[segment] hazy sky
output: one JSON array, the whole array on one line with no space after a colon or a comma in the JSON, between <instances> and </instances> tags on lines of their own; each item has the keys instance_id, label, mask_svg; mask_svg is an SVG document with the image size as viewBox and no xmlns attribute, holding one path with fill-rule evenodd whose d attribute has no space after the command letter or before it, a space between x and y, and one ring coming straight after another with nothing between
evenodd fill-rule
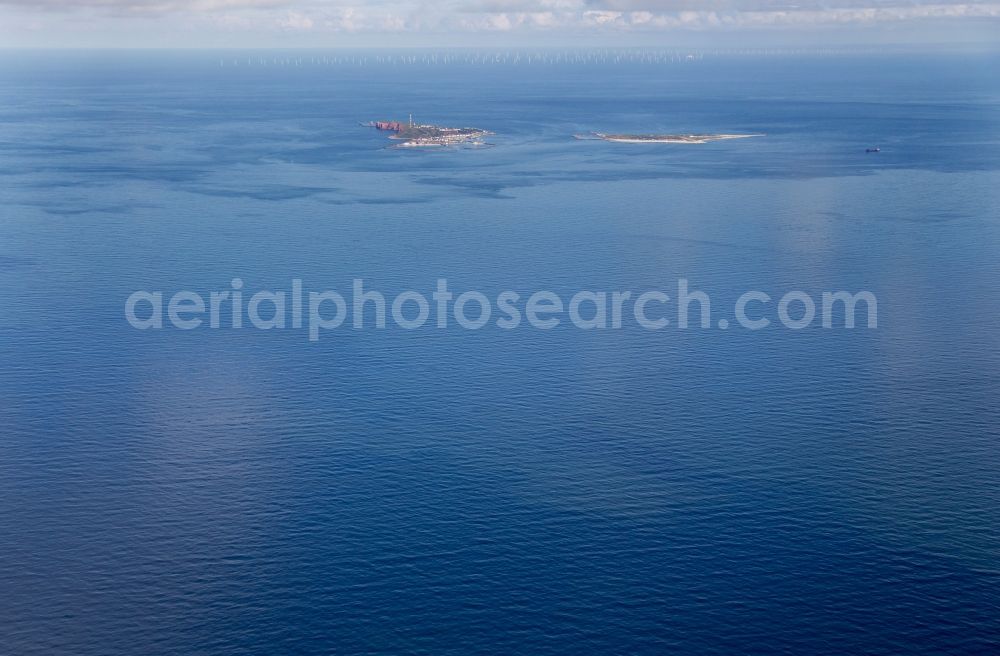
<instances>
[{"instance_id":1,"label":"hazy sky","mask_svg":"<svg viewBox=\"0 0 1000 656\"><path fill-rule=\"evenodd\" d=\"M920 43L949 42L1000 43L1000 0L705 0L259 0L0 0L0 43L7 46L206 47L277 47L462 45L543 46L547 45L668 46L811 45L892 42Z\"/></svg>"}]
</instances>

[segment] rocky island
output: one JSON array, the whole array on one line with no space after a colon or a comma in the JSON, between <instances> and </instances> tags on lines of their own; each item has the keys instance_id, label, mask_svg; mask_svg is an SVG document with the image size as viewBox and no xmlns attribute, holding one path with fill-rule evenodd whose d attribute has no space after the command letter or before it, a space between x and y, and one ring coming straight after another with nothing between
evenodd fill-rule
<instances>
[{"instance_id":1,"label":"rocky island","mask_svg":"<svg viewBox=\"0 0 1000 656\"><path fill-rule=\"evenodd\" d=\"M431 125L415 124L411 116L407 123L395 121L373 121L363 124L380 130L394 132L389 138L401 142L393 145L397 148L432 147L455 145L484 146L483 137L493 133L483 129L467 127L446 127Z\"/></svg>"}]
</instances>

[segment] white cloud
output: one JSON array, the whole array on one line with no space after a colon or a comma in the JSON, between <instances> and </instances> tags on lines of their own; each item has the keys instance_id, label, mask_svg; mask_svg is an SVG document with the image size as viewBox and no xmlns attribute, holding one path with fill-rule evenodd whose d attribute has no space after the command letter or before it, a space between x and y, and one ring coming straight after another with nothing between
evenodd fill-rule
<instances>
[{"instance_id":1,"label":"white cloud","mask_svg":"<svg viewBox=\"0 0 1000 656\"><path fill-rule=\"evenodd\" d=\"M296 4L294 0L0 0L0 6L7 6L32 9L44 12L69 12L89 10L107 11L111 13L138 14L193 13L233 10L274 8Z\"/></svg>"},{"instance_id":2,"label":"white cloud","mask_svg":"<svg viewBox=\"0 0 1000 656\"><path fill-rule=\"evenodd\" d=\"M283 28L293 30L311 30L314 26L314 21L309 17L297 12L290 11L284 18L278 20L278 25Z\"/></svg>"},{"instance_id":3,"label":"white cloud","mask_svg":"<svg viewBox=\"0 0 1000 656\"><path fill-rule=\"evenodd\" d=\"M592 26L601 26L612 25L619 22L622 17L622 12L603 10L591 10L582 12L582 24Z\"/></svg>"},{"instance_id":4,"label":"white cloud","mask_svg":"<svg viewBox=\"0 0 1000 656\"><path fill-rule=\"evenodd\" d=\"M0 0L0 6L14 9L24 22L45 24L48 16L79 16L112 29L116 21L169 19L172 26L212 25L230 30L267 30L329 32L503 32L526 31L616 32L695 31L866 24L957 19L1000 19L1000 0L971 1L863 0L377 0Z\"/></svg>"}]
</instances>

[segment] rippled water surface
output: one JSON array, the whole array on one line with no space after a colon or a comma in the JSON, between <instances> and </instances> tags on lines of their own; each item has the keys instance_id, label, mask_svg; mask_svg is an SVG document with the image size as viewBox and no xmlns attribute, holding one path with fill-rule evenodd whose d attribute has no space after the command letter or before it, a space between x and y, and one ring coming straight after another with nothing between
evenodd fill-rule
<instances>
[{"instance_id":1,"label":"rippled water surface","mask_svg":"<svg viewBox=\"0 0 1000 656\"><path fill-rule=\"evenodd\" d=\"M0 65L0 648L3 654L490 653L555 654L968 654L1000 649L1000 288L1000 92L995 59L980 57L712 57L680 63L332 63L309 53L265 65L206 54L7 54ZM712 296L713 324L744 291L872 290L879 298L878 329L643 329L629 322L620 330L537 329L337 329L310 343L305 330L133 330L123 317L124 300L134 290L226 290L235 276L249 289L287 289L295 277L311 289L349 290L353 277L391 296L410 288L429 294L440 277L459 291L665 290L672 295L681 276ZM492 148L402 152L359 121L405 118L411 111L418 120L489 128ZM625 145L571 138L589 132L765 132L765 137L700 145Z\"/></svg>"}]
</instances>

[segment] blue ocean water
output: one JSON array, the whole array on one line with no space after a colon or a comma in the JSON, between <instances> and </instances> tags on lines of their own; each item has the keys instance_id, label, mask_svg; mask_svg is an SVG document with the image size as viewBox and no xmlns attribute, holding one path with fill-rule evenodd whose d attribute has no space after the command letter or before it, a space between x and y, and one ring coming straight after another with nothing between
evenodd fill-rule
<instances>
[{"instance_id":1,"label":"blue ocean water","mask_svg":"<svg viewBox=\"0 0 1000 656\"><path fill-rule=\"evenodd\" d=\"M1000 85L996 58L982 55L724 56L620 62L590 55L523 59L320 53L6 53L0 66L0 654L563 654L971 654L1000 650L1000 275ZM455 291L673 290L679 277L710 294L717 317L743 292L870 290L878 296L878 329L642 330L516 329L338 329L311 343L303 330L135 330L124 320L123 302L135 290L226 290L237 276L248 290L285 289L297 277L309 288L348 290L354 277L387 294L432 289L444 277ZM407 118L489 128L491 148L400 151L360 121ZM576 141L572 134L590 132L764 132L764 137L691 146Z\"/></svg>"}]
</instances>

